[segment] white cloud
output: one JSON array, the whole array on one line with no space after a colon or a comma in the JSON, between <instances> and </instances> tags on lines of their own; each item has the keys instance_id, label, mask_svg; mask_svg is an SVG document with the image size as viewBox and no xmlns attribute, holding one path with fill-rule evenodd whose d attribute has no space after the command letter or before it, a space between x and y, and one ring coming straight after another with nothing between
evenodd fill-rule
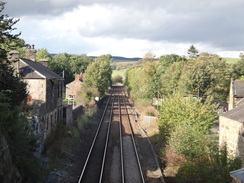
<instances>
[{"instance_id":1,"label":"white cloud","mask_svg":"<svg viewBox=\"0 0 244 183\"><path fill-rule=\"evenodd\" d=\"M150 51L154 52L157 56L173 53L185 56L190 45L194 44L200 51L204 51L226 55L237 55L236 53L244 47L244 27L241 23L243 15L241 9L244 5L243 0L235 0L231 1L225 0L207 0L203 1L185 0L184 3L180 0L123 0L69 0L25 0L21 1L17 0L9 0L8 14L13 13L20 16L20 21L17 25L18 30L22 32L22 37L28 43L37 45L37 47L44 47L51 50L50 52L61 52L80 53L82 50L89 54L99 55L108 53L116 55L128 56L132 57L137 56L143 56L146 52Z\"/></svg>"}]
</instances>

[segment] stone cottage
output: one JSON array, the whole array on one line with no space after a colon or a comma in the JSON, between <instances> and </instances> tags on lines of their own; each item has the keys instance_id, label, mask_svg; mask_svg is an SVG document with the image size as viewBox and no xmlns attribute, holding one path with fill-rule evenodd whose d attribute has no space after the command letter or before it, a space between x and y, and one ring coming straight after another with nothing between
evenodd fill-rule
<instances>
[{"instance_id":1,"label":"stone cottage","mask_svg":"<svg viewBox=\"0 0 244 183\"><path fill-rule=\"evenodd\" d=\"M235 157L240 157L244 163L244 107L243 105L235 108L223 114L219 117L219 144L221 147L225 145L226 145L228 152Z\"/></svg>"},{"instance_id":2,"label":"stone cottage","mask_svg":"<svg viewBox=\"0 0 244 183\"><path fill-rule=\"evenodd\" d=\"M238 80L234 80L236 81L231 81L230 92L229 111L226 111L228 112L222 114L219 118L219 145L222 146L226 145L228 152L234 156L235 157L240 157L244 163L244 104L244 99L243 101L244 95L244 81Z\"/></svg>"},{"instance_id":3,"label":"stone cottage","mask_svg":"<svg viewBox=\"0 0 244 183\"><path fill-rule=\"evenodd\" d=\"M75 98L80 90L81 90L82 86L82 75L76 74L75 76L75 80L70 83L66 85L66 97L67 99L71 98Z\"/></svg>"},{"instance_id":4,"label":"stone cottage","mask_svg":"<svg viewBox=\"0 0 244 183\"><path fill-rule=\"evenodd\" d=\"M244 104L244 80L232 80L231 82L230 89L230 93L229 98L230 96L229 106L229 110L230 110L242 104L243 102Z\"/></svg>"},{"instance_id":5,"label":"stone cottage","mask_svg":"<svg viewBox=\"0 0 244 183\"><path fill-rule=\"evenodd\" d=\"M15 64L15 66L19 72L19 73L23 78L24 81L28 84L27 89L29 93L29 103L32 103L34 107L31 117L30 121L32 129L34 134L40 135L41 139L41 150L42 152L43 145L48 134L49 134L56 129L58 121L63 120L63 106L62 102L63 98L64 79L60 76L50 70L46 67L40 63L35 61L35 50L33 46L32 48L27 51L26 55L26 59L20 58L18 60Z\"/></svg>"}]
</instances>

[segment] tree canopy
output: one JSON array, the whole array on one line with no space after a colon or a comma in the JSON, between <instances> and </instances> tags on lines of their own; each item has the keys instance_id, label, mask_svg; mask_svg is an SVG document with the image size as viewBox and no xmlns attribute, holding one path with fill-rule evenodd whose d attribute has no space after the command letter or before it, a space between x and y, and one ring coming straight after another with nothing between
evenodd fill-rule
<instances>
[{"instance_id":1,"label":"tree canopy","mask_svg":"<svg viewBox=\"0 0 244 183\"><path fill-rule=\"evenodd\" d=\"M93 97L102 97L104 96L106 91L111 84L112 83L111 78L112 73L112 69L110 64L111 60L111 55L101 55L92 62L87 68L84 74L84 86L90 90L88 92L87 90L87 98L88 96L91 100L92 98ZM98 92L99 96L96 96L97 93L91 91L90 88L94 89Z\"/></svg>"},{"instance_id":2,"label":"tree canopy","mask_svg":"<svg viewBox=\"0 0 244 183\"><path fill-rule=\"evenodd\" d=\"M32 155L36 150L37 138L31 134L30 129L28 125L28 121L24 113L27 112L25 103L28 93L27 94L26 84L16 73L11 64L13 64L12 62L17 61L14 59L8 59L7 54L12 50L16 50L25 43L20 39L19 40L18 35L12 35L11 32L16 29L12 27L19 21L8 17L8 15L2 14L4 7L5 3L0 2L0 14L1 12L0 21L0 109L0 133L3 134L7 142L11 155L13 164L18 167L19 170L24 182L32 181L36 181L38 176L36 171L38 166L38 160ZM11 167L0 167L4 169L5 174L12 173Z\"/></svg>"},{"instance_id":3,"label":"tree canopy","mask_svg":"<svg viewBox=\"0 0 244 183\"><path fill-rule=\"evenodd\" d=\"M187 52L190 58L194 58L197 57L199 52L194 45L191 45Z\"/></svg>"}]
</instances>

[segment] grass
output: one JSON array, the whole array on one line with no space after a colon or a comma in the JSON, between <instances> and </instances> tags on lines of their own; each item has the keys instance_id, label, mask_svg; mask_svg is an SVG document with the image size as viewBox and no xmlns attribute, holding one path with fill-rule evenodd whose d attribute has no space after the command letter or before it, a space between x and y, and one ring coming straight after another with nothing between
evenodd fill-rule
<instances>
[{"instance_id":1,"label":"grass","mask_svg":"<svg viewBox=\"0 0 244 183\"><path fill-rule=\"evenodd\" d=\"M241 58L222 58L227 61L226 62L230 64L234 64L238 62L240 59Z\"/></svg>"},{"instance_id":2,"label":"grass","mask_svg":"<svg viewBox=\"0 0 244 183\"><path fill-rule=\"evenodd\" d=\"M126 69L122 69L124 70L113 70L112 77L116 76L117 75L121 75L124 79L125 77L125 75Z\"/></svg>"}]
</instances>

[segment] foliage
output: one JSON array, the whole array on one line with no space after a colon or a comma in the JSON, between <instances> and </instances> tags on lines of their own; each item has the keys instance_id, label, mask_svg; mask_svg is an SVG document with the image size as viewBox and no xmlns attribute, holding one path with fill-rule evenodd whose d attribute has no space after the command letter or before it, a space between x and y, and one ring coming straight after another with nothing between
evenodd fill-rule
<instances>
[{"instance_id":1,"label":"foliage","mask_svg":"<svg viewBox=\"0 0 244 183\"><path fill-rule=\"evenodd\" d=\"M80 55L71 55L70 60L71 65L71 69L73 73L81 74L84 73L90 63L92 63L94 59L84 54Z\"/></svg>"},{"instance_id":2,"label":"foliage","mask_svg":"<svg viewBox=\"0 0 244 183\"><path fill-rule=\"evenodd\" d=\"M123 83L123 77L120 75L115 75L117 76L113 76L112 81L112 83Z\"/></svg>"},{"instance_id":3,"label":"foliage","mask_svg":"<svg viewBox=\"0 0 244 183\"><path fill-rule=\"evenodd\" d=\"M30 135L30 130L28 125L28 121L25 116L24 109L24 103L28 94L26 90L26 83L23 82L20 77L16 75L14 70L10 64L14 64L9 60L7 59L7 55L10 50L15 50L24 45L23 40L19 39L17 35L12 35L11 32L16 29L11 26L15 25L19 21L8 17L8 15L1 14L0 19L0 85L0 128L4 135L7 141L9 147L13 162L19 169L24 181L30 180L34 181L38 179L39 169L40 171L39 163L33 155L33 152L36 152L37 137ZM0 13L4 8L4 3L0 1ZM33 163L35 160L35 164Z\"/></svg>"},{"instance_id":4,"label":"foliage","mask_svg":"<svg viewBox=\"0 0 244 183\"><path fill-rule=\"evenodd\" d=\"M38 49L36 53L36 60L39 61L44 60L51 61L52 58L50 54L47 49L43 48L39 49Z\"/></svg>"},{"instance_id":5,"label":"foliage","mask_svg":"<svg viewBox=\"0 0 244 183\"><path fill-rule=\"evenodd\" d=\"M52 59L49 65L49 68L56 73L60 75L63 74L64 74L65 84L72 82L74 79L74 74L80 74L84 73L88 66L90 64L93 62L93 58L89 57L85 55L72 55L65 53L61 53L52 57Z\"/></svg>"},{"instance_id":6,"label":"foliage","mask_svg":"<svg viewBox=\"0 0 244 183\"><path fill-rule=\"evenodd\" d=\"M194 58L198 56L199 51L196 49L194 45L191 45L187 52L190 58Z\"/></svg>"},{"instance_id":7,"label":"foliage","mask_svg":"<svg viewBox=\"0 0 244 183\"><path fill-rule=\"evenodd\" d=\"M160 57L160 61L163 65L163 66L165 69L166 71L166 67L167 68L171 65L176 62L180 62L181 61L185 62L188 60L184 57L182 57L178 55L174 54L167 54L169 55L165 55Z\"/></svg>"},{"instance_id":8,"label":"foliage","mask_svg":"<svg viewBox=\"0 0 244 183\"><path fill-rule=\"evenodd\" d=\"M147 52L144 56L142 60L143 63L150 62L152 62L156 60L156 56L153 52L149 51L150 52Z\"/></svg>"},{"instance_id":9,"label":"foliage","mask_svg":"<svg viewBox=\"0 0 244 183\"><path fill-rule=\"evenodd\" d=\"M149 116L155 116L155 115L154 111L150 110L148 111L146 111L146 115Z\"/></svg>"},{"instance_id":10,"label":"foliage","mask_svg":"<svg viewBox=\"0 0 244 183\"><path fill-rule=\"evenodd\" d=\"M225 61L221 58L217 56L211 55L205 56L200 56L196 59L193 59L187 63L187 67L185 67L180 80L179 81L179 89L183 91L188 94L196 95L201 97L206 96L212 96L216 99L222 101L226 101L228 94L229 90L230 74L229 68Z\"/></svg>"},{"instance_id":11,"label":"foliage","mask_svg":"<svg viewBox=\"0 0 244 183\"><path fill-rule=\"evenodd\" d=\"M239 60L236 64L233 64L232 69L232 78L235 79L240 79L243 75L244 77L244 59Z\"/></svg>"},{"instance_id":12,"label":"foliage","mask_svg":"<svg viewBox=\"0 0 244 183\"><path fill-rule=\"evenodd\" d=\"M197 159L193 161L189 161L183 164L180 168L176 176L176 178L177 182L182 183L190 183L194 182L203 183L228 183L232 181L232 179L229 174L229 172L237 169L241 168L241 163L240 159L231 157L227 154L227 152L226 148L220 149L220 150L215 145L215 147L210 153L209 151L208 157Z\"/></svg>"},{"instance_id":13,"label":"foliage","mask_svg":"<svg viewBox=\"0 0 244 183\"><path fill-rule=\"evenodd\" d=\"M187 122L182 124L177 124L177 126L175 126L173 131L171 132L169 140L169 144L175 152L186 157L187 160L193 160L206 154L208 149L208 140L209 140L206 135L206 133L199 128L198 124L194 124L188 123Z\"/></svg>"},{"instance_id":14,"label":"foliage","mask_svg":"<svg viewBox=\"0 0 244 183\"><path fill-rule=\"evenodd\" d=\"M88 88L87 93L87 96L92 97L97 97L95 93L91 92L95 89L99 92L99 97L103 97L104 96L106 91L111 84L111 80L112 70L110 64L111 56L109 55L103 55L95 59L95 61L90 64L87 68L84 74L84 87L87 88ZM90 89L89 88L93 88L93 90L88 90Z\"/></svg>"},{"instance_id":15,"label":"foliage","mask_svg":"<svg viewBox=\"0 0 244 183\"><path fill-rule=\"evenodd\" d=\"M17 46L13 44L17 38L20 34L16 34L12 35L11 32L17 29L12 27L20 20L16 20L13 18L9 18L9 16L4 14L2 14L2 12L4 8L5 3L4 2L0 2L0 14L1 12L0 19L0 63L6 62L8 63L10 62L6 59L7 57L7 53L10 51L15 49L16 47Z\"/></svg>"},{"instance_id":16,"label":"foliage","mask_svg":"<svg viewBox=\"0 0 244 183\"><path fill-rule=\"evenodd\" d=\"M66 53L61 53L54 56L53 57L49 65L49 68L56 73L60 75L63 73L64 74L65 84L69 83L74 80L74 76L71 69L70 58L72 56Z\"/></svg>"},{"instance_id":17,"label":"foliage","mask_svg":"<svg viewBox=\"0 0 244 183\"><path fill-rule=\"evenodd\" d=\"M164 95L170 95L174 93L182 91L182 90L179 89L180 79L182 74L185 70L187 65L188 64L183 61L179 61L181 62L175 62L170 65L163 75L160 76L161 90L160 92Z\"/></svg>"},{"instance_id":18,"label":"foliage","mask_svg":"<svg viewBox=\"0 0 244 183\"><path fill-rule=\"evenodd\" d=\"M198 129L199 130L206 134L210 131L209 130L215 122L216 118L217 118L217 114L215 110L218 107L215 105L211 105L209 101L210 101L210 99L203 104L200 99L196 99L196 98L190 96L188 97L184 97L178 94L174 94L164 98L164 102L162 104L160 112L161 116L159 118L159 128L162 138L167 140L178 125L184 124L191 125L197 125Z\"/></svg>"}]
</instances>

